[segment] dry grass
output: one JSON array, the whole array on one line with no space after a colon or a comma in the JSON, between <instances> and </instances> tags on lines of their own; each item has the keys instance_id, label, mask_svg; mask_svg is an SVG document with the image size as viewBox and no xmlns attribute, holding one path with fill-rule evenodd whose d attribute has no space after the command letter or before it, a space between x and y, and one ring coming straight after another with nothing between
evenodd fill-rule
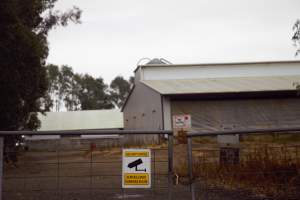
<instances>
[{"instance_id":1,"label":"dry grass","mask_svg":"<svg viewBox=\"0 0 300 200\"><path fill-rule=\"evenodd\" d=\"M289 145L294 144L299 144L300 142L300 133L297 134L293 133L265 133L267 134L259 135L246 135L240 136L240 140L241 142L250 143L255 143L276 144L285 144Z\"/></svg>"},{"instance_id":2,"label":"dry grass","mask_svg":"<svg viewBox=\"0 0 300 200\"><path fill-rule=\"evenodd\" d=\"M287 196L293 196L297 195L296 192L300 190L300 162L298 150L300 154L300 146L272 145L253 145L253 144L242 149L241 150L240 163L236 165L222 165L218 162L218 158L213 159L204 152L201 158L195 159L194 168L195 175L205 181L211 186L222 187L232 189L241 189L250 190L260 196L287 198Z\"/></svg>"}]
</instances>

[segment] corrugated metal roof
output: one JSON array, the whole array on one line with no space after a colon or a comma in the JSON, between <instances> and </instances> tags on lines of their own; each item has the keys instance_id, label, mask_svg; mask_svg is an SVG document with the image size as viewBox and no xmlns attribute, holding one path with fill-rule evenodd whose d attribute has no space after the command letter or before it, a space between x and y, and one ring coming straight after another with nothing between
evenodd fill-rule
<instances>
[{"instance_id":1,"label":"corrugated metal roof","mask_svg":"<svg viewBox=\"0 0 300 200\"><path fill-rule=\"evenodd\" d=\"M59 112L46 112L46 115L39 114L38 117L41 122L41 126L40 131L61 130L71 130L94 129L118 129L123 128L123 114L118 110L89 110L87 111L81 111Z\"/></svg>"},{"instance_id":2,"label":"corrugated metal roof","mask_svg":"<svg viewBox=\"0 0 300 200\"><path fill-rule=\"evenodd\" d=\"M286 76L254 77L215 78L188 80L190 79L174 80L144 80L141 82L155 90L161 94L182 94L205 93L217 93L240 92L245 92L268 91L295 90L295 83L300 82L300 75L294 76Z\"/></svg>"}]
</instances>

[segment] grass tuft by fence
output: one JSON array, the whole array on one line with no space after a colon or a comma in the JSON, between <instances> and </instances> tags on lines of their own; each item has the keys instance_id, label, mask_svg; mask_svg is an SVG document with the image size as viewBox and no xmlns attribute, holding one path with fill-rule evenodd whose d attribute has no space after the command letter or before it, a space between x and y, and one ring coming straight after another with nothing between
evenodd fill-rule
<instances>
[{"instance_id":1,"label":"grass tuft by fence","mask_svg":"<svg viewBox=\"0 0 300 200\"><path fill-rule=\"evenodd\" d=\"M216 153L202 151L201 156L195 159L193 169L194 167L194 173L197 178L203 180L211 187L220 187L234 190L238 189L250 191L257 196L267 197L275 199L285 199L300 196L300 168L299 155L300 145L278 145L271 144L267 145L265 144L261 145L257 144L256 145L250 144L252 145L247 145L240 149L241 151L239 164L233 165L228 165L220 164L219 158L215 156Z\"/></svg>"}]
</instances>

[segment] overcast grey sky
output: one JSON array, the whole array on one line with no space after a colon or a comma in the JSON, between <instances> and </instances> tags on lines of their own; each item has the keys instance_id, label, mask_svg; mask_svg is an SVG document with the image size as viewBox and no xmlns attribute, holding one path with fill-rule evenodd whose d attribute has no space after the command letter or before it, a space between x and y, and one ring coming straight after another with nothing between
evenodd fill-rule
<instances>
[{"instance_id":1,"label":"overcast grey sky","mask_svg":"<svg viewBox=\"0 0 300 200\"><path fill-rule=\"evenodd\" d=\"M75 72L88 73L96 77L102 76L107 84L117 75L122 75L127 78L132 75L138 60L144 57L153 58L164 58L173 63L196 63L281 60L300 59L294 57L295 49L291 42L292 27L297 18L300 18L300 0L294 0L58 0L57 9L65 10L75 5L83 10L81 25L71 25L65 28L59 28L52 31L49 36L50 50L48 62L60 65L65 64L72 66Z\"/></svg>"}]
</instances>

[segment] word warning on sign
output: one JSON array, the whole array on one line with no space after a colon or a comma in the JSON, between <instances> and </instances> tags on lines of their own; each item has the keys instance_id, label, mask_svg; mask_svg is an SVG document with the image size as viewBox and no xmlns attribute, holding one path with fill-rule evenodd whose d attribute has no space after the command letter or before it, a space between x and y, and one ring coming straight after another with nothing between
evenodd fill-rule
<instances>
[{"instance_id":1,"label":"word warning on sign","mask_svg":"<svg viewBox=\"0 0 300 200\"><path fill-rule=\"evenodd\" d=\"M151 186L151 153L150 149L123 149L122 164L122 187L125 188L150 188Z\"/></svg>"}]
</instances>

